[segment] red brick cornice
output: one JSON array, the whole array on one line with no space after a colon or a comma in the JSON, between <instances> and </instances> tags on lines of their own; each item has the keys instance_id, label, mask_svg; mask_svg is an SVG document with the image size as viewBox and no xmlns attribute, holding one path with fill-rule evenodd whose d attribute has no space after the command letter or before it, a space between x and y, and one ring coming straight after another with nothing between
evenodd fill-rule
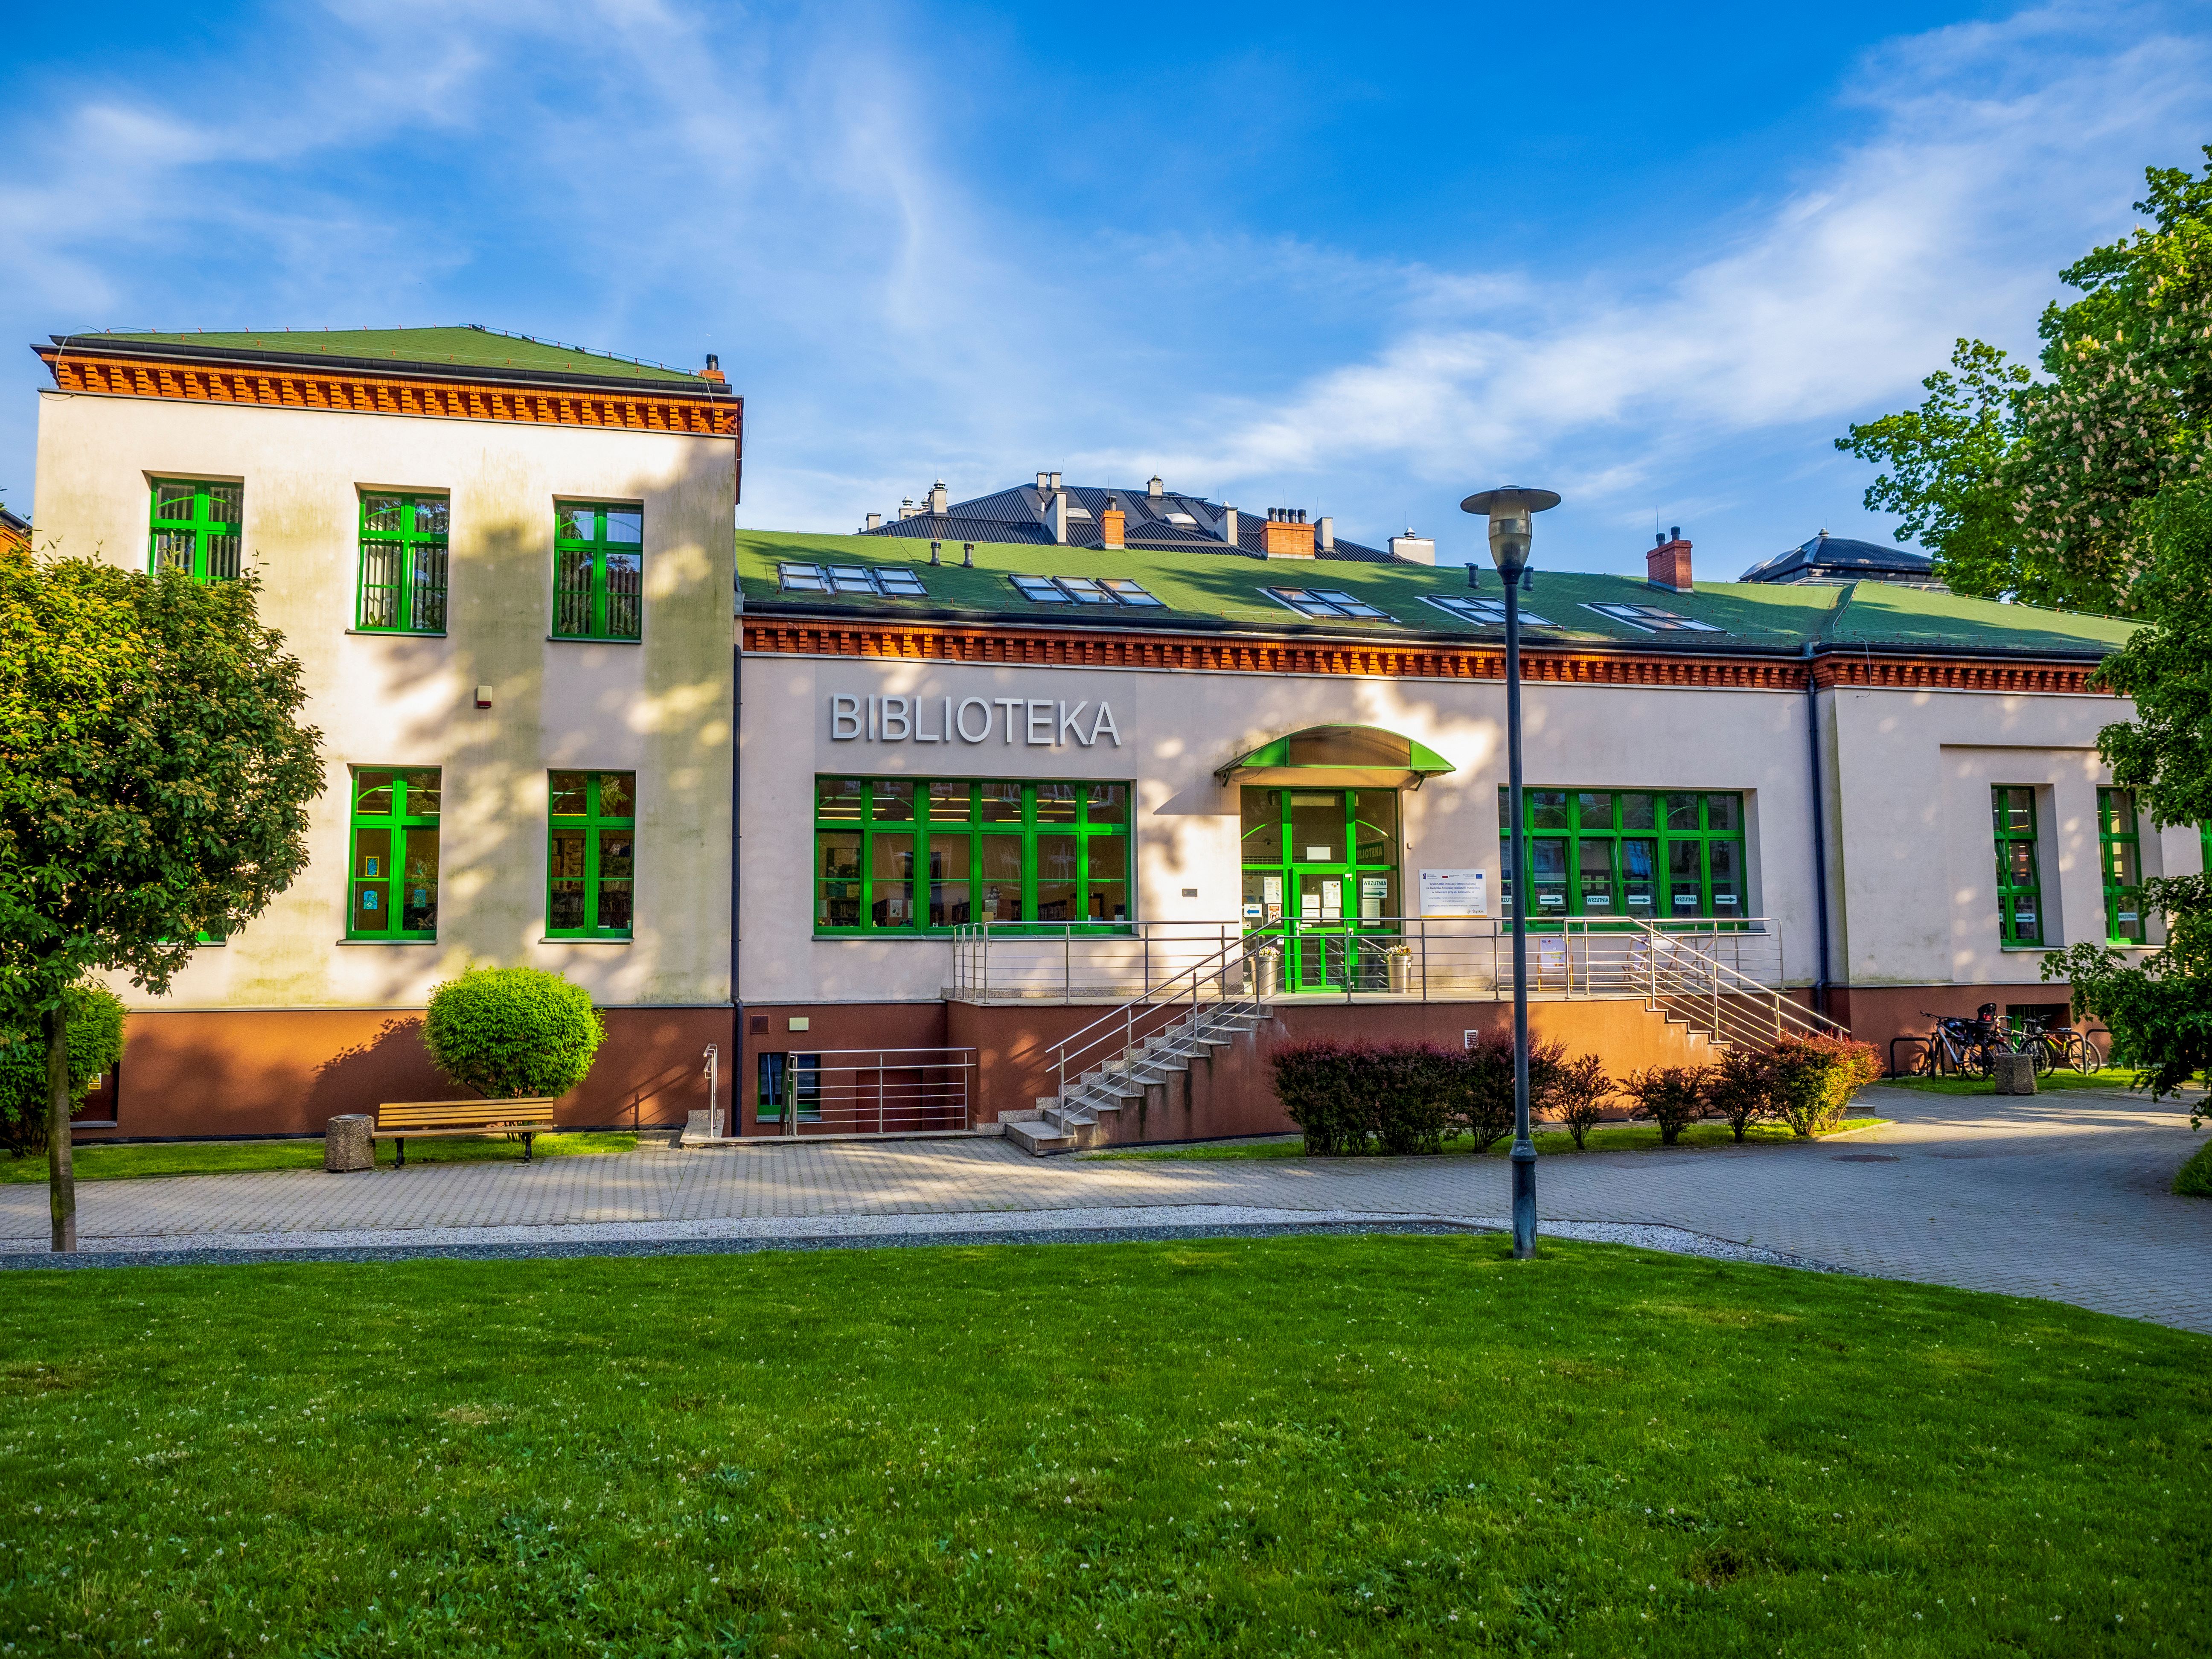
<instances>
[{"instance_id":1,"label":"red brick cornice","mask_svg":"<svg viewBox=\"0 0 2212 1659\"><path fill-rule=\"evenodd\" d=\"M2046 695L2110 695L2089 683L2096 664L2014 663L1977 659L1949 659L1933 656L1880 657L1839 653L1814 659L1814 681L1822 690L1838 687L1909 690L1920 689Z\"/></svg>"},{"instance_id":2,"label":"red brick cornice","mask_svg":"<svg viewBox=\"0 0 2212 1659\"><path fill-rule=\"evenodd\" d=\"M1504 679L1504 650L1491 647L1229 637L1097 630L888 623L857 617L851 621L746 617L739 623L746 653L1225 672L1334 675L1403 678ZM1790 660L1524 648L1523 678L1528 682L1794 690L1804 685L1804 665Z\"/></svg>"},{"instance_id":3,"label":"red brick cornice","mask_svg":"<svg viewBox=\"0 0 2212 1659\"><path fill-rule=\"evenodd\" d=\"M398 374L325 370L283 365L232 365L104 355L54 347L36 348L62 391L188 401L742 437L743 399L667 392L521 386L487 380L415 378Z\"/></svg>"}]
</instances>

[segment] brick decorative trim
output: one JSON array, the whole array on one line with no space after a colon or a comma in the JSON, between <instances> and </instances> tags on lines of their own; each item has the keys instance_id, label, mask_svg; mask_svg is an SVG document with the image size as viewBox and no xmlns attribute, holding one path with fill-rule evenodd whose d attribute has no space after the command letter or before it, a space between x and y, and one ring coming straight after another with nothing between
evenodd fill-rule
<instances>
[{"instance_id":1,"label":"brick decorative trim","mask_svg":"<svg viewBox=\"0 0 2212 1659\"><path fill-rule=\"evenodd\" d=\"M746 653L1133 669L1413 678L1504 679L1503 648L1215 637L1109 631L1000 629L922 624L898 626L856 618L852 622L743 617L739 635ZM1584 652L1539 648L1523 651L1523 682L1687 687L1759 690L1802 690L1804 665L1784 660Z\"/></svg>"},{"instance_id":2,"label":"brick decorative trim","mask_svg":"<svg viewBox=\"0 0 2212 1659\"><path fill-rule=\"evenodd\" d=\"M222 365L105 356L44 346L37 349L62 391L203 402L742 437L743 400L654 392L534 387L489 381L410 378L404 375L329 371L289 366Z\"/></svg>"},{"instance_id":3,"label":"brick decorative trim","mask_svg":"<svg viewBox=\"0 0 2212 1659\"><path fill-rule=\"evenodd\" d=\"M1815 684L1824 690L1838 687L1879 689L1962 690L2042 695L2112 695L2089 683L2096 665L1991 662L1984 659L1932 657L1889 658L1853 655L1842 652L1814 659Z\"/></svg>"}]
</instances>

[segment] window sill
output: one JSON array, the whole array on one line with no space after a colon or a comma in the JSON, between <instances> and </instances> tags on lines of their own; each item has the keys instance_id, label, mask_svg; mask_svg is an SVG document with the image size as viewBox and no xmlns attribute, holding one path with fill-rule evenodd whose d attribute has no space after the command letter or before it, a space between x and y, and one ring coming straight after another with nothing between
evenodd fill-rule
<instances>
[{"instance_id":1,"label":"window sill","mask_svg":"<svg viewBox=\"0 0 2212 1659\"><path fill-rule=\"evenodd\" d=\"M348 635L372 638L423 639L442 639L449 636L447 630L410 630L349 628L343 631Z\"/></svg>"},{"instance_id":2,"label":"window sill","mask_svg":"<svg viewBox=\"0 0 2212 1659\"><path fill-rule=\"evenodd\" d=\"M410 938L379 939L343 938L335 943L346 946L388 946L434 945L440 942L434 938Z\"/></svg>"},{"instance_id":3,"label":"window sill","mask_svg":"<svg viewBox=\"0 0 2212 1659\"><path fill-rule=\"evenodd\" d=\"M556 635L549 634L546 637L548 642L629 646L639 646L642 644L641 637L605 637Z\"/></svg>"},{"instance_id":4,"label":"window sill","mask_svg":"<svg viewBox=\"0 0 2212 1659\"><path fill-rule=\"evenodd\" d=\"M634 936L582 935L543 935L538 942L542 944L585 945L592 944L625 945L634 943Z\"/></svg>"}]
</instances>

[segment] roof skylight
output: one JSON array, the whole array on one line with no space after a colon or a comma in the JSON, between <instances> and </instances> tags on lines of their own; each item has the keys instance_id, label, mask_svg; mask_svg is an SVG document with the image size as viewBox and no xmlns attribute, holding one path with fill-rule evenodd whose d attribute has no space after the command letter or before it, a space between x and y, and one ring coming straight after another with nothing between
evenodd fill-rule
<instances>
[{"instance_id":1,"label":"roof skylight","mask_svg":"<svg viewBox=\"0 0 2212 1659\"><path fill-rule=\"evenodd\" d=\"M1316 590L1285 587L1267 587L1261 590L1264 594L1301 614L1317 617L1389 619L1385 612L1341 590Z\"/></svg>"},{"instance_id":2,"label":"roof skylight","mask_svg":"<svg viewBox=\"0 0 2212 1659\"><path fill-rule=\"evenodd\" d=\"M1121 578L1050 577L1016 574L1009 578L1020 594L1035 603L1048 604L1076 603L1090 605L1119 604L1133 606L1159 606L1163 604L1135 581Z\"/></svg>"},{"instance_id":3,"label":"roof skylight","mask_svg":"<svg viewBox=\"0 0 2212 1659\"><path fill-rule=\"evenodd\" d=\"M779 586L782 592L860 593L887 597L925 597L927 590L919 577L906 567L878 567L783 562L779 565Z\"/></svg>"},{"instance_id":4,"label":"roof skylight","mask_svg":"<svg viewBox=\"0 0 2212 1659\"><path fill-rule=\"evenodd\" d=\"M1593 603L1583 607L1646 632L1727 632L1724 629L1650 605L1629 603Z\"/></svg>"},{"instance_id":5,"label":"roof skylight","mask_svg":"<svg viewBox=\"0 0 2212 1659\"><path fill-rule=\"evenodd\" d=\"M1506 618L1504 600L1456 595L1434 596L1424 595L1425 602L1465 621L1485 626L1503 626ZM1519 612L1519 621L1523 626L1552 627L1558 626L1541 616L1524 609Z\"/></svg>"}]
</instances>

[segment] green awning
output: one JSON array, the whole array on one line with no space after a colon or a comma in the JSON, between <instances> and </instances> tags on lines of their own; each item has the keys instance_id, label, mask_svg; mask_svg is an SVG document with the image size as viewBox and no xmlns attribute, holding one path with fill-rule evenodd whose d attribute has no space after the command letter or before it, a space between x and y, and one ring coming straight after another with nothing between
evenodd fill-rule
<instances>
[{"instance_id":1,"label":"green awning","mask_svg":"<svg viewBox=\"0 0 2212 1659\"><path fill-rule=\"evenodd\" d=\"M1214 772L1218 782L1226 785L1233 776L1252 783L1278 782L1352 787L1418 787L1425 778L1455 769L1442 756L1403 735L1370 726L1329 725L1310 727L1278 738L1224 764Z\"/></svg>"}]
</instances>

